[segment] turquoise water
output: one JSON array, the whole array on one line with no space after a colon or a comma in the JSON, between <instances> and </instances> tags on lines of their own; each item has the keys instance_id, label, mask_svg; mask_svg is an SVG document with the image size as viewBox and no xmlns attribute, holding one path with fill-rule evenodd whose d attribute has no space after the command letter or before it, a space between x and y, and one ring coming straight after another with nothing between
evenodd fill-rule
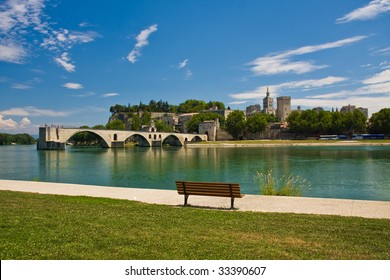
<instances>
[{"instance_id":1,"label":"turquoise water","mask_svg":"<svg viewBox=\"0 0 390 280\"><path fill-rule=\"evenodd\" d=\"M390 201L390 147L375 146L353 147L244 147L237 148L213 147L189 148L180 147L148 148L134 147L123 149L112 149L69 147L64 151L37 151L35 145L26 146L0 146L0 179L25 180L33 180L123 187L165 189L175 189L175 180L216 181L241 183L242 192L248 194L259 194L259 188L254 178L257 171L265 172L271 169L276 177L292 174L308 179L311 183L311 188L304 190L304 196L338 198L379 200Z\"/></svg>"}]
</instances>

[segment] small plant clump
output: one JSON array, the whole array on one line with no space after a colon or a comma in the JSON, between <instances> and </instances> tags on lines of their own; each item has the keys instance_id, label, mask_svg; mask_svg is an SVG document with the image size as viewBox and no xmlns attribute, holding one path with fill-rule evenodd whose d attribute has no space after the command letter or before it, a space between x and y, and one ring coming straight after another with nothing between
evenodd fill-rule
<instances>
[{"instance_id":1,"label":"small plant clump","mask_svg":"<svg viewBox=\"0 0 390 280\"><path fill-rule=\"evenodd\" d=\"M288 176L283 176L277 180L275 177L272 170L268 170L268 173L257 172L255 179L259 182L260 192L261 195L289 196L302 196L302 190L305 189L310 188L311 185L309 181L299 176L294 176L292 173Z\"/></svg>"}]
</instances>

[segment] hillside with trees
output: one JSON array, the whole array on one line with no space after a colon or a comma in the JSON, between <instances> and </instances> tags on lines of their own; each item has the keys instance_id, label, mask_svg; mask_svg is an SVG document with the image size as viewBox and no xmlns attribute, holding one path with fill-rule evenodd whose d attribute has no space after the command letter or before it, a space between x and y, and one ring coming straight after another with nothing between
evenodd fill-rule
<instances>
[{"instance_id":1,"label":"hillside with trees","mask_svg":"<svg viewBox=\"0 0 390 280\"><path fill-rule=\"evenodd\" d=\"M151 100L148 104L143 104L141 101L139 105L121 105L117 104L110 107L111 116L106 126L107 129L126 130L140 130L141 126L150 125L152 120L151 113L179 114L194 113L200 113L200 116L194 116L194 119L190 121L187 126L188 132L197 132L199 123L205 120L213 120L218 117L223 126L224 119L221 115L213 113L203 112L213 108L225 109L225 106L223 102L215 101L209 101L208 103L202 100L189 99L178 105L172 105L165 101L160 100L160 101ZM158 131L172 132L173 128L165 123L161 119L153 120Z\"/></svg>"},{"instance_id":2,"label":"hillside with trees","mask_svg":"<svg viewBox=\"0 0 390 280\"><path fill-rule=\"evenodd\" d=\"M148 105L141 102L137 105L121 105L117 104L110 107L110 111L112 114L121 113L127 113L150 112L156 112L175 113L179 114L188 113L195 113L212 108L217 107L220 109L225 109L225 106L223 102L215 101L210 101L207 103L201 100L190 99L178 105L172 105L165 101L160 100L160 101L151 100Z\"/></svg>"}]
</instances>

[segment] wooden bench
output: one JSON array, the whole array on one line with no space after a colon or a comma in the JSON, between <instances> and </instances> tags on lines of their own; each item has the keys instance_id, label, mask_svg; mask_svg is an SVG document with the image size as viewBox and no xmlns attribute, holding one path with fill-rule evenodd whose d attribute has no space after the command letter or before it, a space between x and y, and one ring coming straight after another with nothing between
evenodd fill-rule
<instances>
[{"instance_id":1,"label":"wooden bench","mask_svg":"<svg viewBox=\"0 0 390 280\"><path fill-rule=\"evenodd\" d=\"M240 193L240 185L237 183L228 183L206 182L200 182L180 181L176 181L176 185L179 195L184 195L184 206L186 206L190 195L206 196L231 197L231 206L230 210L234 208L234 198L241 198L245 195Z\"/></svg>"}]
</instances>

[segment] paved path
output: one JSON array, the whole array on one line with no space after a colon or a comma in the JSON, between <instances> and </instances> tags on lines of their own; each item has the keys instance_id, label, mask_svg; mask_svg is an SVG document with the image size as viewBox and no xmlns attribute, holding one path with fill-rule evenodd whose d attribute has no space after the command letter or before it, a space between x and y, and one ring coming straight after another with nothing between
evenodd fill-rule
<instances>
[{"instance_id":1,"label":"paved path","mask_svg":"<svg viewBox=\"0 0 390 280\"><path fill-rule=\"evenodd\" d=\"M390 219L390 202L357 200L315 198L295 197L284 197L251 195L247 195L242 198L235 200L235 207L240 211L274 212L285 213L294 213L317 214L349 216ZM169 190L143 189L110 187L57 183L7 180L0 180L0 190L6 190L28 192L47 194L56 194L78 196L105 197L119 199L123 199L139 201L147 203L161 204L177 206L183 204L183 196L178 195L177 191ZM230 207L230 198L189 196L189 205L211 208L219 208L226 209Z\"/></svg>"}]
</instances>

